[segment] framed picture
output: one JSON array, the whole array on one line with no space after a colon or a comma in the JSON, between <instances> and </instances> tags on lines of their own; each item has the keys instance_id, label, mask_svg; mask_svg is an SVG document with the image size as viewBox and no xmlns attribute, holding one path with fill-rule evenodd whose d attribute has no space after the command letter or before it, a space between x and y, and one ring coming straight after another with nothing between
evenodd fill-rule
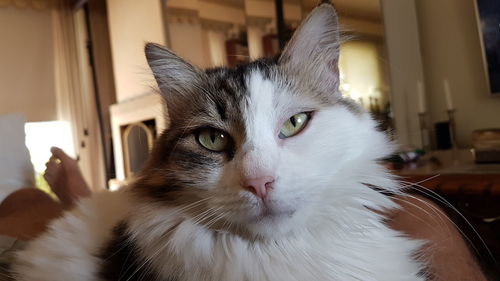
<instances>
[{"instance_id":1,"label":"framed picture","mask_svg":"<svg viewBox=\"0 0 500 281\"><path fill-rule=\"evenodd\" d=\"M500 0L475 0L476 6L476 11L483 55L484 64L487 76L490 92L493 96L500 96Z\"/></svg>"}]
</instances>

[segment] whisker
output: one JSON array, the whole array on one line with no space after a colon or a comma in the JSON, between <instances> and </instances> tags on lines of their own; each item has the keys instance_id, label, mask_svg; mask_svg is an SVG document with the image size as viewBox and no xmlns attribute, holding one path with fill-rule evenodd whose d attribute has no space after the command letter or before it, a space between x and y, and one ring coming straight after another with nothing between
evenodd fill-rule
<instances>
[{"instance_id":1,"label":"whisker","mask_svg":"<svg viewBox=\"0 0 500 281\"><path fill-rule=\"evenodd\" d=\"M443 217L450 221L445 212L436 207L430 203L413 195L409 194L403 194L402 196L411 198L416 200L420 202L431 209L433 212L439 219L442 225L446 225L446 223ZM430 215L429 212L428 215Z\"/></svg>"},{"instance_id":2,"label":"whisker","mask_svg":"<svg viewBox=\"0 0 500 281\"><path fill-rule=\"evenodd\" d=\"M138 267L137 268L125 281L130 281L132 277L136 274L154 258L158 255L170 244L170 240L167 240L165 244L164 242L163 245L159 247L157 251L150 256L146 258L144 262ZM162 235L162 237L168 236L172 231L176 229L176 227L172 227L172 228ZM121 280L121 276L119 276L118 281L120 281ZM125 271L125 272L126 273L128 270Z\"/></svg>"},{"instance_id":3,"label":"whisker","mask_svg":"<svg viewBox=\"0 0 500 281\"><path fill-rule=\"evenodd\" d=\"M412 196L410 196L410 197L420 201L430 207L434 210L434 209L442 214L455 228L464 238L467 242L473 249L476 253L480 253L476 246L472 243L472 241L469 236L465 234L455 222L449 218L448 217L444 212L439 210L437 207L433 206L427 202L416 197ZM417 205L407 201L403 199L394 197L393 199L404 201L409 204L413 205L413 206L425 211L425 210ZM440 231L434 228L431 228L437 233L441 232ZM437 216L441 218L442 221L442 217L438 214L439 215ZM426 212L429 216L431 214L427 212ZM428 226L432 226L428 223L427 224ZM446 225L444 222L443 220L443 224ZM408 196L410 195L406 195L404 196ZM406 211L409 213L411 212ZM424 220L419 219L422 221Z\"/></svg>"},{"instance_id":4,"label":"whisker","mask_svg":"<svg viewBox=\"0 0 500 281\"><path fill-rule=\"evenodd\" d=\"M433 199L447 207L460 216L472 230L475 236L479 239L481 244L486 250L488 254L493 261L498 267L498 263L496 259L493 255L487 244L479 233L465 216L455 207L448 201L443 197L437 193L421 185L421 184L441 176L440 174L434 175L414 183L402 180L401 177L396 176L394 179L404 184L401 188L403 189L410 189L416 191L425 195ZM476 253L480 253L478 250L472 242L472 241L457 224L450 219L447 215L443 216L455 226L455 227L467 241L469 245L473 248ZM384 192L388 192L394 194L394 195L409 196L409 194L405 192L401 191L396 191L377 186L379 188ZM359 175L364 178L380 179L379 177L367 175ZM420 201L424 201L420 199L414 198ZM431 209L436 209L433 205Z\"/></svg>"},{"instance_id":5,"label":"whisker","mask_svg":"<svg viewBox=\"0 0 500 281\"><path fill-rule=\"evenodd\" d=\"M214 212L214 209L212 208L207 208L209 209L205 210L199 214L191 218L194 224L199 224L199 222Z\"/></svg>"},{"instance_id":6,"label":"whisker","mask_svg":"<svg viewBox=\"0 0 500 281\"><path fill-rule=\"evenodd\" d=\"M404 211L420 221L431 228L431 229L437 233L441 232L440 231L440 230L436 228L431 224L415 214L407 210L404 210ZM401 198L392 198L392 199L404 202L422 211L428 215L430 215L430 213L421 207L413 203L408 201Z\"/></svg>"},{"instance_id":7,"label":"whisker","mask_svg":"<svg viewBox=\"0 0 500 281\"><path fill-rule=\"evenodd\" d=\"M204 221L208 220L208 219L212 220L211 219L217 216L217 212L221 210L223 208L221 207L220 207L216 209L211 209L211 213L205 216L201 219L196 222L197 224L204 225Z\"/></svg>"},{"instance_id":8,"label":"whisker","mask_svg":"<svg viewBox=\"0 0 500 281\"><path fill-rule=\"evenodd\" d=\"M172 215L178 214L184 211L186 211L193 208L206 201L211 199L216 196L211 196L194 202L182 207L183 208L176 209L175 208L171 214ZM129 244L125 243L121 247L114 252L112 253L104 259L103 260L103 261L107 261L108 260L114 256L122 250Z\"/></svg>"},{"instance_id":9,"label":"whisker","mask_svg":"<svg viewBox=\"0 0 500 281\"><path fill-rule=\"evenodd\" d=\"M479 233L466 217L455 207L448 201L443 197L437 193L425 187L418 184L414 184L410 186L418 191L419 191L437 200L447 206L460 216L472 230L473 232L478 238L488 253L488 254L494 262L497 267L498 263L496 259L489 248L484 240ZM417 187L421 189L417 189L414 187Z\"/></svg>"}]
</instances>

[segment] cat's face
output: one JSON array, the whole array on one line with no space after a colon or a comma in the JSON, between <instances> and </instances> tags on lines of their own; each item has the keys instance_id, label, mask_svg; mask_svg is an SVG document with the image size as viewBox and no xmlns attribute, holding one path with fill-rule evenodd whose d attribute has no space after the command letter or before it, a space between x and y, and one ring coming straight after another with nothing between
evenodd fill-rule
<instances>
[{"instance_id":1,"label":"cat's face","mask_svg":"<svg viewBox=\"0 0 500 281\"><path fill-rule=\"evenodd\" d=\"M261 60L233 69L220 68L203 72L166 50L154 45L145 47L148 59L167 103L172 126L157 143L149 166L141 176L141 190L151 198L177 204L197 223L228 230L237 229L264 237L283 234L298 229L322 211L322 207L337 199L334 191L340 172L367 150L366 137L380 138L373 130L372 123L363 111L341 97L337 90L338 82L337 60L339 43L336 14L330 5L320 5L300 28L278 61Z\"/></svg>"}]
</instances>

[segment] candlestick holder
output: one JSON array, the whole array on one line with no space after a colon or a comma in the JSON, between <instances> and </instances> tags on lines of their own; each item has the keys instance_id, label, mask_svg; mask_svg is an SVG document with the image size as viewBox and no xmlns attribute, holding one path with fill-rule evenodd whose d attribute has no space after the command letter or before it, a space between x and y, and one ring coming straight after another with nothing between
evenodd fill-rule
<instances>
[{"instance_id":1,"label":"candlestick holder","mask_svg":"<svg viewBox=\"0 0 500 281\"><path fill-rule=\"evenodd\" d=\"M454 116L456 111L456 109L452 108L453 109L448 109L447 111L449 123L450 139L452 147L455 151L457 149L456 136L456 125Z\"/></svg>"},{"instance_id":2,"label":"candlestick holder","mask_svg":"<svg viewBox=\"0 0 500 281\"><path fill-rule=\"evenodd\" d=\"M421 141L423 151L428 149L427 134L427 127L426 116L426 112L419 112L418 114L419 118L419 122Z\"/></svg>"}]
</instances>

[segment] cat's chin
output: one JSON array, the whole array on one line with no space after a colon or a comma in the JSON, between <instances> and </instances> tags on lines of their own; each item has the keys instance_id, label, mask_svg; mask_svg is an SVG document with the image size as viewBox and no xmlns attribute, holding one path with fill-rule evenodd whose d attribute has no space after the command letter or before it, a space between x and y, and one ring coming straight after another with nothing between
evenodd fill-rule
<instances>
[{"instance_id":1,"label":"cat's chin","mask_svg":"<svg viewBox=\"0 0 500 281\"><path fill-rule=\"evenodd\" d=\"M279 210L268 208L262 208L262 210L260 214L256 216L249 219L249 223L278 223L281 221L290 220L293 216L295 214L296 210L292 209L287 209Z\"/></svg>"},{"instance_id":2,"label":"cat's chin","mask_svg":"<svg viewBox=\"0 0 500 281\"><path fill-rule=\"evenodd\" d=\"M261 213L248 219L245 224L249 232L256 236L264 238L276 238L291 233L296 226L295 219L296 209L291 209L275 210L271 209L263 208Z\"/></svg>"}]
</instances>

